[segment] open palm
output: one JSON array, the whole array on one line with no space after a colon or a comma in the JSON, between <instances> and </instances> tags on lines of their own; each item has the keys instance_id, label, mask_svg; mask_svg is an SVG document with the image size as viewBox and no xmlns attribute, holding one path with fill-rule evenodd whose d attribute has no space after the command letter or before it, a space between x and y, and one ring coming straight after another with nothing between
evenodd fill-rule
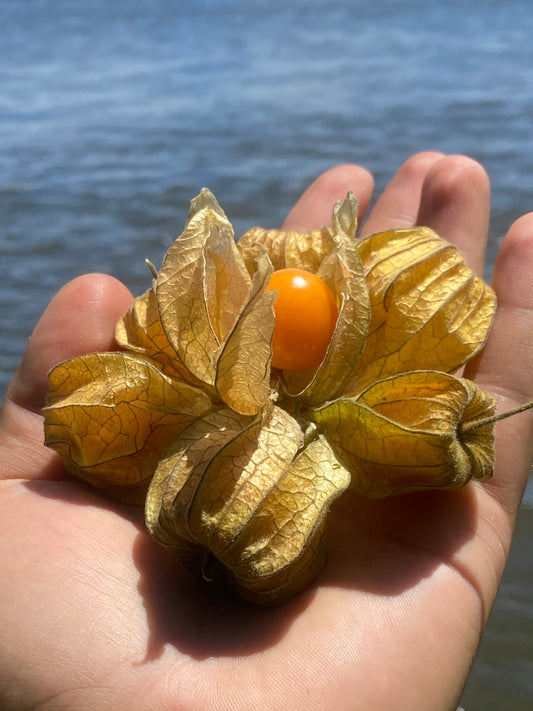
<instances>
[{"instance_id":1,"label":"open palm","mask_svg":"<svg viewBox=\"0 0 533 711\"><path fill-rule=\"evenodd\" d=\"M46 372L57 362L73 355L112 348L114 325L133 299L123 285L109 277L87 274L61 289L41 318L3 404L0 423L0 705L2 709L125 709L239 711L396 709L452 709L458 700L501 579L517 510L527 478L533 447L533 416L528 412L497 424L497 473L489 483L473 483L459 492L427 492L374 503L346 493L333 505L328 532L330 560L317 584L291 602L272 609L258 609L192 577L146 533L141 512L108 501L64 472L55 454L44 447L41 410L46 389ZM475 271L482 268L489 213L489 184L483 169L468 158L423 152L406 162L380 197L363 226L363 235L388 228L426 224L459 247ZM497 397L502 411L532 399L533 327L533 217L532 213L515 222L505 239L493 274L499 305L494 327L484 352L469 365L466 375ZM372 194L372 178L364 169L346 165L325 173L308 189L288 217L284 226L307 230L328 221L332 202L353 189L364 213Z\"/></svg>"}]
</instances>

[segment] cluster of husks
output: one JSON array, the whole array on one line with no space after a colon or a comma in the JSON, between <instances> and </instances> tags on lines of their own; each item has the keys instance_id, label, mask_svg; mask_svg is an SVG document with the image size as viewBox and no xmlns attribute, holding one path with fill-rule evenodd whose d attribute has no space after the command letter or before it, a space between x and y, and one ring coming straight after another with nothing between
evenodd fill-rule
<instances>
[{"instance_id":1,"label":"cluster of husks","mask_svg":"<svg viewBox=\"0 0 533 711\"><path fill-rule=\"evenodd\" d=\"M244 597L267 605L288 598L313 580L326 560L324 532L330 502L349 487L370 499L419 489L460 487L473 478L488 478L493 472L493 399L467 380L450 375L484 346L496 306L493 291L467 267L457 249L426 228L391 230L356 240L357 202L352 194L334 206L332 227L302 234L253 228L235 244L233 229L211 192L204 190L193 202L184 231L170 248L151 288L134 303L115 329L120 351L85 355L58 365L50 374L45 420L46 443L58 452L71 473L125 501L145 504L147 526L154 538L186 559L215 557ZM323 362L311 372L281 371L271 367L275 292L265 290L273 270L292 267L312 272L323 278L335 296L340 316Z\"/></svg>"}]
</instances>

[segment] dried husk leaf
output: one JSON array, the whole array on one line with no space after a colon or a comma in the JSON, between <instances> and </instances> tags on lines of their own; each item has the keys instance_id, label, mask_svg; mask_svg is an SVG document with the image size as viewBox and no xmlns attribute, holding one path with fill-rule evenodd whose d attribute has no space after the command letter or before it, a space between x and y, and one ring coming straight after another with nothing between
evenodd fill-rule
<instances>
[{"instance_id":1,"label":"dried husk leaf","mask_svg":"<svg viewBox=\"0 0 533 711\"><path fill-rule=\"evenodd\" d=\"M491 395L483 391L473 381L463 378L461 380L467 394L467 402L462 415L458 433L458 438L470 456L474 478L481 479L487 479L493 477L495 455L494 446L495 442L494 427L495 420L479 426L485 419L495 417L496 399ZM503 416L509 416L509 412Z\"/></svg>"},{"instance_id":2,"label":"dried husk leaf","mask_svg":"<svg viewBox=\"0 0 533 711\"><path fill-rule=\"evenodd\" d=\"M153 536L158 537L158 528L162 528L171 539L182 538L210 549L211 540L217 533L217 516L224 518L221 508L231 512L233 499L236 507L249 507L249 502L241 494L242 487L248 482L249 496L261 498L275 483L280 471L286 469L303 443L303 434L298 424L289 414L274 406L269 416L253 417L240 416L227 408L210 413L183 432L163 459L156 473L147 498L147 524ZM223 544L214 545L219 553ZM222 493L226 488L226 498ZM260 472L256 469L261 464Z\"/></svg>"},{"instance_id":3,"label":"dried husk leaf","mask_svg":"<svg viewBox=\"0 0 533 711\"><path fill-rule=\"evenodd\" d=\"M327 513L331 504L348 486L351 475L338 461L325 439L320 437L308 445L295 460L286 473L281 476L275 488L265 497L236 540L225 552L223 558L225 564L231 571L233 581L242 596L250 601L266 605L277 604L295 595L309 585L322 569L327 559L327 549L324 537Z\"/></svg>"},{"instance_id":4,"label":"dried husk leaf","mask_svg":"<svg viewBox=\"0 0 533 711\"><path fill-rule=\"evenodd\" d=\"M156 282L156 294L161 322L169 342L188 369L199 379L211 385L215 384L216 366L222 342L240 312L249 287L250 278L234 245L234 236L232 227L210 192L204 189L199 197L193 201L185 229L167 252ZM214 302L226 296L231 285L232 295L222 307Z\"/></svg>"},{"instance_id":5,"label":"dried husk leaf","mask_svg":"<svg viewBox=\"0 0 533 711\"><path fill-rule=\"evenodd\" d=\"M205 271L204 275L206 300L210 323L218 342L221 344L225 342L234 327L238 312L235 305L244 304L249 297L250 277L244 263L235 245L233 230L224 229L211 231L205 243L204 253L205 265Z\"/></svg>"},{"instance_id":6,"label":"dried husk leaf","mask_svg":"<svg viewBox=\"0 0 533 711\"><path fill-rule=\"evenodd\" d=\"M46 444L59 453L67 469L76 476L99 488L103 488L127 501L143 500L147 486L163 453L182 430L212 407L211 400L206 394L183 381L168 377L148 362L129 355L117 353L102 353L78 357L56 366L49 374L50 390L44 410Z\"/></svg>"},{"instance_id":7,"label":"dried husk leaf","mask_svg":"<svg viewBox=\"0 0 533 711\"><path fill-rule=\"evenodd\" d=\"M467 267L457 249L440 238L428 228L417 228L410 230L393 230L373 235L359 243L359 248L369 289L371 308L371 316L365 348L354 374L343 388L344 394L349 395L359 392L371 383L391 375L418 369L437 369L447 372L455 371L478 351L485 343L492 321L495 308L495 296L493 291Z\"/></svg>"},{"instance_id":8,"label":"dried husk leaf","mask_svg":"<svg viewBox=\"0 0 533 711\"><path fill-rule=\"evenodd\" d=\"M256 259L256 267L246 301L224 345L217 362L215 385L220 398L235 411L245 415L254 415L270 401L270 363L272 355L272 338L275 325L275 319L273 307L274 293L265 290L270 280L272 269L267 253L261 252Z\"/></svg>"},{"instance_id":9,"label":"dried husk leaf","mask_svg":"<svg viewBox=\"0 0 533 711\"><path fill-rule=\"evenodd\" d=\"M151 482L146 501L145 511L147 527L154 538L161 543L180 552L185 552L184 541L191 544L195 541L188 527L189 510L194 499L195 494L207 467L221 449L254 421L252 418L239 415L226 406L207 413L187 427L172 444L161 459Z\"/></svg>"},{"instance_id":10,"label":"dried husk leaf","mask_svg":"<svg viewBox=\"0 0 533 711\"><path fill-rule=\"evenodd\" d=\"M324 260L337 246L336 235L342 233L353 239L357 228L358 202L353 193L349 192L344 200L336 202L333 208L333 229L325 226L317 230L312 230L304 233L293 230L286 231L273 229L269 230L259 227L250 228L239 240L237 246L242 255L250 273L253 273L256 245L262 245L268 253L274 269L294 268L316 273Z\"/></svg>"},{"instance_id":11,"label":"dried husk leaf","mask_svg":"<svg viewBox=\"0 0 533 711\"><path fill-rule=\"evenodd\" d=\"M259 227L254 227L246 232L237 242L237 247L242 255L249 272L253 274L257 245L262 245L268 254L274 269L295 268L316 273L323 260L336 246L335 240L331 229L326 227L321 229L302 233L295 231L269 230Z\"/></svg>"},{"instance_id":12,"label":"dried husk leaf","mask_svg":"<svg viewBox=\"0 0 533 711\"><path fill-rule=\"evenodd\" d=\"M336 201L333 208L332 221L332 228L333 234L337 235L342 234L351 239L355 238L358 225L358 219L359 203L352 191L348 191L345 199Z\"/></svg>"},{"instance_id":13,"label":"dried husk leaf","mask_svg":"<svg viewBox=\"0 0 533 711\"><path fill-rule=\"evenodd\" d=\"M275 483L278 471L286 468L303 442L303 435L296 421L279 408L273 408L270 418L240 416L227 407L208 413L185 430L163 457L151 483L146 502L146 521L149 531L156 540L172 549L191 567L201 567L207 556L212 554L210 545L217 532L216 517L224 518L222 510L229 515L237 532L246 519L239 522L234 513L247 504L246 496L260 500ZM226 501L222 494L225 487L231 501ZM226 537L231 534L226 523ZM256 471L259 463L263 466L260 472ZM209 487L212 481L215 488L211 491ZM266 452L265 447L276 447ZM251 478L255 473L257 482Z\"/></svg>"},{"instance_id":14,"label":"dried husk leaf","mask_svg":"<svg viewBox=\"0 0 533 711\"><path fill-rule=\"evenodd\" d=\"M324 433L336 455L352 475L351 488L368 498L381 498L402 492L430 488L456 488L465 484L472 478L486 478L492 475L493 449L493 436L491 426L463 432L463 426L483 416L494 414L495 400L468 381L437 371L415 371L376 382L356 398L340 398L308 414L308 418Z\"/></svg>"},{"instance_id":15,"label":"dried husk leaf","mask_svg":"<svg viewBox=\"0 0 533 711\"><path fill-rule=\"evenodd\" d=\"M278 603L305 587L322 567L326 558L323 537L326 513L331 501L347 487L350 475L339 463L323 437L313 441L297 456L304 439L299 424L282 409L274 407L267 419L228 417L228 410L212 412L186 429L161 462L148 493L146 511L147 526L156 540L175 550L189 566L195 561L200 568L207 555L216 557L244 597L262 604Z\"/></svg>"},{"instance_id":16,"label":"dried husk leaf","mask_svg":"<svg viewBox=\"0 0 533 711\"><path fill-rule=\"evenodd\" d=\"M219 559L253 515L266 494L276 485L280 475L290 464L303 444L303 434L297 422L281 408L274 407L267 418L259 418L241 430L237 436L225 446L209 464L196 491L189 514L188 522L192 535L203 544Z\"/></svg>"},{"instance_id":17,"label":"dried husk leaf","mask_svg":"<svg viewBox=\"0 0 533 711\"><path fill-rule=\"evenodd\" d=\"M159 316L159 311L153 286L152 287L142 295L136 298L127 312L118 322L115 329L115 338L120 349L125 352L129 352L139 357L145 358L167 375L185 379L195 385L203 387L202 383L199 379L195 378L182 362L165 335Z\"/></svg>"}]
</instances>

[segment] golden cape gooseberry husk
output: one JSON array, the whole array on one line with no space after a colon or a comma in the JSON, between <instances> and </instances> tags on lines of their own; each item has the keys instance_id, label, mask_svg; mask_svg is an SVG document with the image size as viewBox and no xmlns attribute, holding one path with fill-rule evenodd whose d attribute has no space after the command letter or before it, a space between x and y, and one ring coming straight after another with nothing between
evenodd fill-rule
<instances>
[{"instance_id":1,"label":"golden cape gooseberry husk","mask_svg":"<svg viewBox=\"0 0 533 711\"><path fill-rule=\"evenodd\" d=\"M122 500L145 505L147 527L154 538L190 563L215 558L244 598L263 604L277 603L299 592L318 574L326 559L324 532L329 504L347 488L374 499L417 489L461 487L472 478L490 478L493 470L493 416L496 402L472 382L451 374L484 346L495 311L495 293L467 267L457 249L427 228L389 230L357 241L357 202L352 193L334 205L332 227L304 233L253 228L236 243L232 226L212 194L206 188L192 202L184 231L169 249L149 291L137 298L115 329L120 351L85 355L60 364L51 371L45 415L46 444L58 452L69 472ZM265 290L273 271L282 268L299 268L318 274L334 292L340 314L324 361L312 372L284 372L271 367L271 343L275 325L274 292Z\"/></svg>"}]
</instances>

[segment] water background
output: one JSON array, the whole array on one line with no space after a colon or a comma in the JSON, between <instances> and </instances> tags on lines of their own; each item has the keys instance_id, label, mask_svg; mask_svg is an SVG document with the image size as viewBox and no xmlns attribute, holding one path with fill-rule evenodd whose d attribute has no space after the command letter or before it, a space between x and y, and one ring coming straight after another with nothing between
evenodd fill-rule
<instances>
[{"instance_id":1,"label":"water background","mask_svg":"<svg viewBox=\"0 0 533 711\"><path fill-rule=\"evenodd\" d=\"M533 209L533 7L528 0L487 0L432 2L425 0L336 0L161 0L118 2L103 0L0 0L0 395L6 386L42 309L61 285L81 272L104 271L121 279L137 294L151 281L143 259L148 256L156 265L184 223L189 201L204 185L212 188L239 234L252 225L278 226L301 191L322 171L340 162L359 162L374 172L378 191L407 157L422 148L469 154L485 164L493 184L493 204L487 277L504 231L516 216ZM533 496L529 491L521 510L516 539L502 590L462 701L465 710L524 711L533 707L533 570L530 548L533 532Z\"/></svg>"}]
</instances>

